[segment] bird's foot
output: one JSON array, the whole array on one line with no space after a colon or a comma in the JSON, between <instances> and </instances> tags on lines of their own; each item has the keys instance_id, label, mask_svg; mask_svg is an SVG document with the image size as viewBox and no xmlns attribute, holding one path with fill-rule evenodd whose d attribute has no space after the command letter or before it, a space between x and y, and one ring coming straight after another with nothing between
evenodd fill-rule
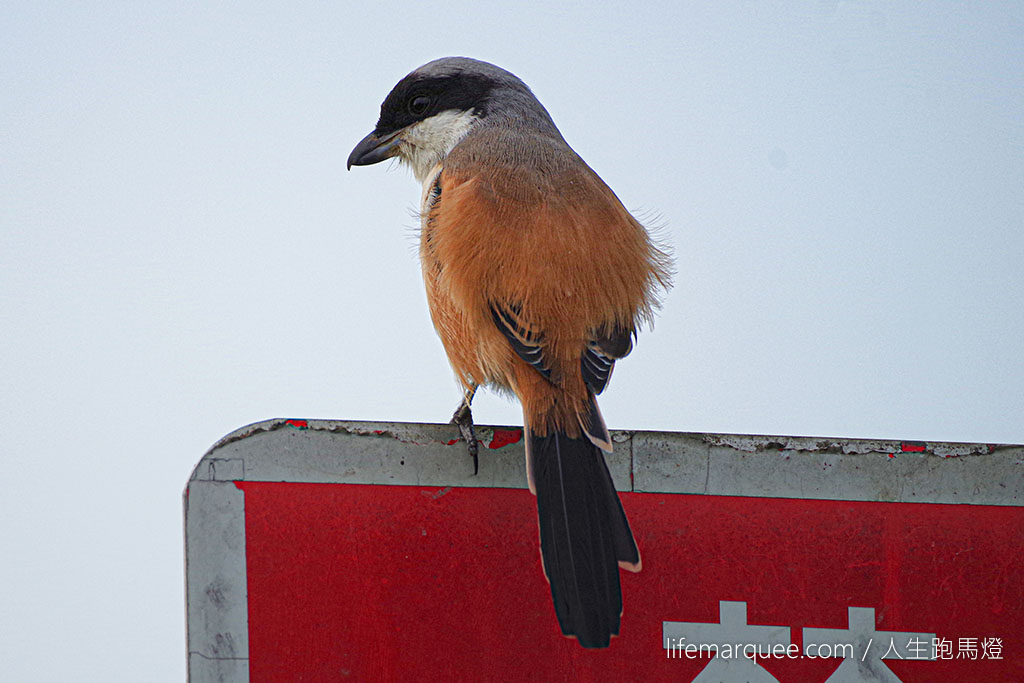
<instances>
[{"instance_id":1,"label":"bird's foot","mask_svg":"<svg viewBox=\"0 0 1024 683\"><path fill-rule=\"evenodd\" d=\"M475 433L471 409L469 403L465 400L460 403L450 422L458 426L462 438L466 441L469 453L473 460L474 468L474 475L478 475L478 441Z\"/></svg>"}]
</instances>

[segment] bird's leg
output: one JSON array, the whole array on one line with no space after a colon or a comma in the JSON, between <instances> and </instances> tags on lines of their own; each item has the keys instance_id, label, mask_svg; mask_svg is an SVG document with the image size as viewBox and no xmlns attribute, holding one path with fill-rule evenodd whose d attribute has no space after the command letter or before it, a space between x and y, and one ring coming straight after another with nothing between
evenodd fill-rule
<instances>
[{"instance_id":1,"label":"bird's leg","mask_svg":"<svg viewBox=\"0 0 1024 683\"><path fill-rule=\"evenodd\" d=\"M474 468L474 475L478 475L478 442L475 433L470 404L475 394L476 388L475 384L472 388L465 390L463 398L453 416L451 422L458 426L462 438L466 441L469 452L473 460Z\"/></svg>"}]
</instances>

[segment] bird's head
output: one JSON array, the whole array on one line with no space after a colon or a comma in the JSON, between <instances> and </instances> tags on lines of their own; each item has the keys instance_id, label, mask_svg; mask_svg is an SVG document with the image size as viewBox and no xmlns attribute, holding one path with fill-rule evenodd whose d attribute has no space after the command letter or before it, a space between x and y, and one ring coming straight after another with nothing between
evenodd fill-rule
<instances>
[{"instance_id":1,"label":"bird's head","mask_svg":"<svg viewBox=\"0 0 1024 683\"><path fill-rule=\"evenodd\" d=\"M381 105L380 117L374 130L356 145L348 158L347 167L369 165L394 157L408 164L421 182L474 127L484 122L533 120L550 123L550 117L525 84L513 74L489 63L462 57L447 57L430 62L418 68L397 83Z\"/></svg>"}]
</instances>

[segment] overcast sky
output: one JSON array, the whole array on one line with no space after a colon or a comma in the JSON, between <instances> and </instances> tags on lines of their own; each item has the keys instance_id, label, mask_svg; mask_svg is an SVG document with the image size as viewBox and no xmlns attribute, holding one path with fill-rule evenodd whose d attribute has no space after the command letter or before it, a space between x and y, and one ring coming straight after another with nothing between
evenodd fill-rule
<instances>
[{"instance_id":1,"label":"overcast sky","mask_svg":"<svg viewBox=\"0 0 1024 683\"><path fill-rule=\"evenodd\" d=\"M185 666L181 494L193 465L218 437L252 421L275 417L437 422L447 420L460 396L427 314L415 249L418 187L407 170L385 164L344 172L348 151L375 125L379 104L397 80L428 59L459 54L495 62L522 77L547 107L568 141L638 215L658 228L675 250L678 275L658 321L619 367L601 405L611 428L1023 443L1024 390L1024 3L780 2L672 2L609 3L583 8L495 3L81 3L5 2L0 17L0 381L2 492L0 496L0 660L9 681L181 681ZM519 407L482 394L474 411L480 423L520 423Z\"/></svg>"}]
</instances>

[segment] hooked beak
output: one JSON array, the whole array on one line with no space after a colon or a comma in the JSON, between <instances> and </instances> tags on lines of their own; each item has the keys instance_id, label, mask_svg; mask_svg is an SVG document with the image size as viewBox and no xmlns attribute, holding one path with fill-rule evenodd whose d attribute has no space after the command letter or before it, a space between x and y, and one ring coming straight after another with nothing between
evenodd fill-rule
<instances>
[{"instance_id":1,"label":"hooked beak","mask_svg":"<svg viewBox=\"0 0 1024 683\"><path fill-rule=\"evenodd\" d=\"M347 169L350 170L352 166L362 166L374 164L395 156L398 152L398 145L400 141L399 130L379 137L376 132L372 132L361 140L352 151L347 160Z\"/></svg>"}]
</instances>

